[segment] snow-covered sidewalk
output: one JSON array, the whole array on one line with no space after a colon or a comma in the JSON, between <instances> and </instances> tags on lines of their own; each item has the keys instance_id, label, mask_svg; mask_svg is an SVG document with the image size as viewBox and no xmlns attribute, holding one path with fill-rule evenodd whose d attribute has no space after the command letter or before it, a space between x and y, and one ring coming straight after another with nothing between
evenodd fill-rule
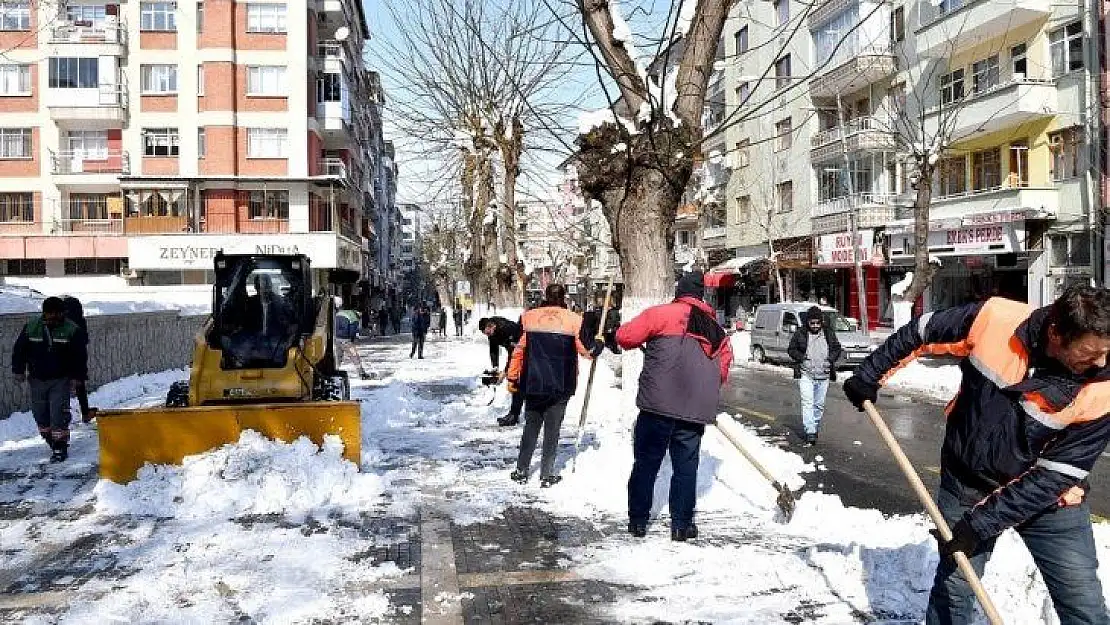
<instances>
[{"instance_id":1,"label":"snow-covered sidewalk","mask_svg":"<svg viewBox=\"0 0 1110 625\"><path fill-rule=\"evenodd\" d=\"M124 487L95 479L96 429L77 425L69 464L45 465L45 450L25 413L0 424L0 620L38 623L273 622L418 622L433 611L446 622L604 622L705 621L717 623L901 623L921 620L937 556L922 516L887 518L875 511L844 508L833 494L805 493L790 524L776 519L773 490L712 427L706 434L698 483L700 538L690 543L671 543L666 518L666 464L657 489L656 518L645 540L625 534L625 484L632 461L631 430L634 415L621 412L613 373L599 365L583 449L572 472L570 462L581 397L569 405L559 457L564 481L549 490L509 481L521 428L496 428L495 420L508 407L508 397L478 385L477 374L489 364L485 341L434 338L427 344L425 360L409 360L407 343L380 340L360 346L364 363L377 374L375 381L355 381L353 392L363 403L362 471L342 460L335 445L282 444L247 433L239 443L187 460L183 467L145 468L140 479ZM985 579L1008 623L1045 623L1052 610L1029 557L1013 534L1004 535ZM92 399L101 406L136 406L160 401L168 384L184 371L121 380L98 391ZM794 487L802 486L803 460L743 431L751 450ZM1103 562L1109 558L1110 531L1096 527Z\"/></svg>"}]
</instances>

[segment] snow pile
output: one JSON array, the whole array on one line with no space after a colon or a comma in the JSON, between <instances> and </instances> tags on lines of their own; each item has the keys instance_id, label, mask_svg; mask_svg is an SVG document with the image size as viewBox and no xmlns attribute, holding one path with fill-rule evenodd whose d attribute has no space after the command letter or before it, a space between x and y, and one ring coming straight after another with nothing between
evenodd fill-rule
<instances>
[{"instance_id":1,"label":"snow pile","mask_svg":"<svg viewBox=\"0 0 1110 625\"><path fill-rule=\"evenodd\" d=\"M36 313L41 311L43 298L34 296L29 294L23 294L7 290L0 290L0 314L15 314Z\"/></svg>"},{"instance_id":2,"label":"snow pile","mask_svg":"<svg viewBox=\"0 0 1110 625\"><path fill-rule=\"evenodd\" d=\"M947 401L954 397L958 391L962 378L962 374L958 365L954 364L947 364L949 361L931 359L927 360L918 359L911 362L897 372L886 381L885 388L895 389L921 393L938 400Z\"/></svg>"},{"instance_id":3,"label":"snow pile","mask_svg":"<svg viewBox=\"0 0 1110 625\"><path fill-rule=\"evenodd\" d=\"M327 436L322 447L318 447L304 436L291 443L270 440L251 430L246 430L236 444L229 444L208 453L186 457L182 466L144 466L137 479L123 486L103 479L96 487L97 511L106 514L130 514L181 519L232 518L249 514L281 514L298 523L313 513L336 511L352 515L375 504L384 490L377 475L358 472L357 467L342 458L342 441L336 436Z\"/></svg>"}]
</instances>

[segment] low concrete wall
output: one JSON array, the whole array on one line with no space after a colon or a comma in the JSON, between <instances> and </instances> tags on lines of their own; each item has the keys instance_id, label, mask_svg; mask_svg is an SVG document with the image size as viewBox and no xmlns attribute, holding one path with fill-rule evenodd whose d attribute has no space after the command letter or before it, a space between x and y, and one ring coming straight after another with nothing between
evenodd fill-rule
<instances>
[{"instance_id":1,"label":"low concrete wall","mask_svg":"<svg viewBox=\"0 0 1110 625\"><path fill-rule=\"evenodd\" d=\"M154 312L91 316L87 318L90 339L89 352L89 383L92 388L129 375L155 372L188 366L192 358L193 340L205 320L205 315L179 316L175 310ZM11 354L14 343L25 323L35 315L25 314L0 314L0 415L0 419L6 418L14 411L29 410L29 396L26 384L15 384L11 374Z\"/></svg>"}]
</instances>

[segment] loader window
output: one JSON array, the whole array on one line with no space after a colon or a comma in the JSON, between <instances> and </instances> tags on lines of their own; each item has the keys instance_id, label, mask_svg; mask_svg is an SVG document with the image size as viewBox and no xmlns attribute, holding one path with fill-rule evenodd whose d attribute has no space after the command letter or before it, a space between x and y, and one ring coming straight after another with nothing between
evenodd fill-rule
<instances>
[{"instance_id":1,"label":"loader window","mask_svg":"<svg viewBox=\"0 0 1110 625\"><path fill-rule=\"evenodd\" d=\"M305 327L303 298L305 292L301 273L287 261L279 259L251 258L238 258L222 271L218 270L217 280L218 284L213 333L209 338L209 343L223 351L223 369L256 368L280 368L286 365L288 351Z\"/></svg>"}]
</instances>

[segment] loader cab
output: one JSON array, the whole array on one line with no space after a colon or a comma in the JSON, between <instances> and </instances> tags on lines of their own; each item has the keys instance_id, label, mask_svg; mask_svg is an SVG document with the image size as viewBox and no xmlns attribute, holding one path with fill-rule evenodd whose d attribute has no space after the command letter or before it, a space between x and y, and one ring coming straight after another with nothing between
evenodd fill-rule
<instances>
[{"instance_id":1,"label":"loader cab","mask_svg":"<svg viewBox=\"0 0 1110 625\"><path fill-rule=\"evenodd\" d=\"M310 260L303 255L227 255L217 253L214 263L215 278L212 323L206 338L209 346L222 352L221 368L225 370L246 369L282 368L287 364L289 349L314 330L316 314L313 296Z\"/></svg>"}]
</instances>

